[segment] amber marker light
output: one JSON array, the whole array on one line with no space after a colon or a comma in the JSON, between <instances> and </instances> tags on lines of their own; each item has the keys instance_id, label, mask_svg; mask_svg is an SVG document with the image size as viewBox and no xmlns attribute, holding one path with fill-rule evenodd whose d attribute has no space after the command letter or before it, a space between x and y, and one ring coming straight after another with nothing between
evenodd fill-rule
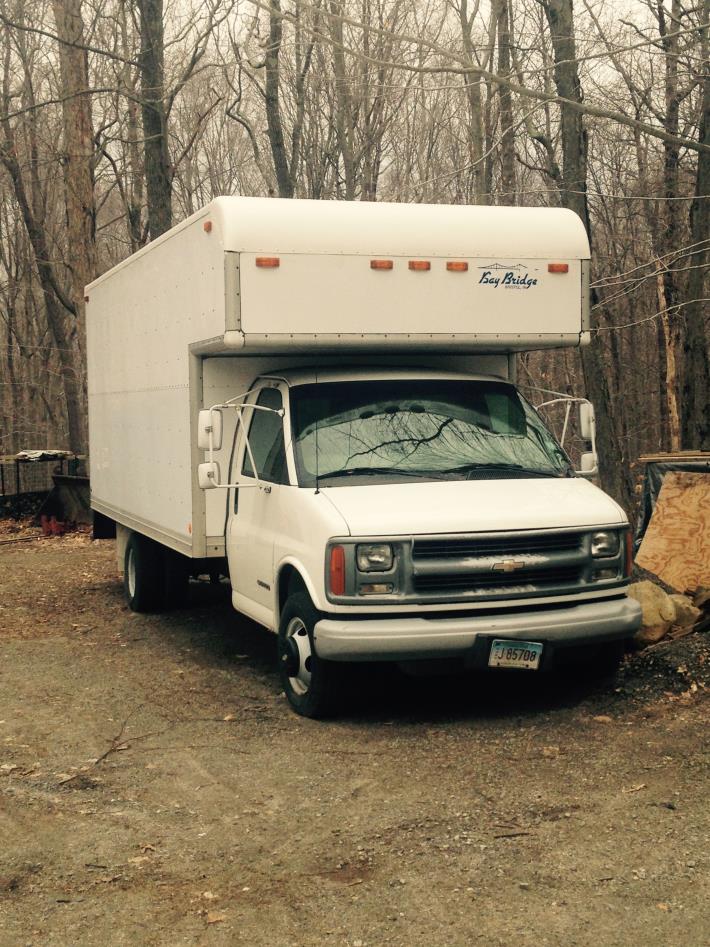
<instances>
[{"instance_id":1,"label":"amber marker light","mask_svg":"<svg viewBox=\"0 0 710 947\"><path fill-rule=\"evenodd\" d=\"M393 260L379 259L371 259L370 264L370 268L374 270L392 270L394 265Z\"/></svg>"},{"instance_id":2,"label":"amber marker light","mask_svg":"<svg viewBox=\"0 0 710 947\"><path fill-rule=\"evenodd\" d=\"M330 548L329 582L331 593L339 596L345 594L345 555L343 546L337 545Z\"/></svg>"},{"instance_id":3,"label":"amber marker light","mask_svg":"<svg viewBox=\"0 0 710 947\"><path fill-rule=\"evenodd\" d=\"M548 273L564 274L568 273L569 269L569 265L566 263L548 263Z\"/></svg>"},{"instance_id":4,"label":"amber marker light","mask_svg":"<svg viewBox=\"0 0 710 947\"><path fill-rule=\"evenodd\" d=\"M278 268L280 265L280 258L276 257L256 257L255 263L258 268Z\"/></svg>"},{"instance_id":5,"label":"amber marker light","mask_svg":"<svg viewBox=\"0 0 710 947\"><path fill-rule=\"evenodd\" d=\"M204 232L209 234L212 230L212 221L208 220L203 223L203 228Z\"/></svg>"},{"instance_id":6,"label":"amber marker light","mask_svg":"<svg viewBox=\"0 0 710 947\"><path fill-rule=\"evenodd\" d=\"M408 268L413 271L428 271L431 269L431 265L430 261L418 260L410 260L408 264Z\"/></svg>"},{"instance_id":7,"label":"amber marker light","mask_svg":"<svg viewBox=\"0 0 710 947\"><path fill-rule=\"evenodd\" d=\"M447 271L454 272L467 272L469 267L468 262L462 261L448 261L446 264Z\"/></svg>"}]
</instances>

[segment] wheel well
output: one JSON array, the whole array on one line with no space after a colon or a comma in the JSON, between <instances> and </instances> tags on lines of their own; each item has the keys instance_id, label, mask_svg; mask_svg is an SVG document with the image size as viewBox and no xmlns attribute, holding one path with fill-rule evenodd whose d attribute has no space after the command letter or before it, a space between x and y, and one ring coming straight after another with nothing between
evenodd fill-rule
<instances>
[{"instance_id":1,"label":"wheel well","mask_svg":"<svg viewBox=\"0 0 710 947\"><path fill-rule=\"evenodd\" d=\"M305 583L301 575L294 566L288 564L284 566L279 575L278 584L278 606L280 615L289 596L299 590L307 591Z\"/></svg>"}]
</instances>

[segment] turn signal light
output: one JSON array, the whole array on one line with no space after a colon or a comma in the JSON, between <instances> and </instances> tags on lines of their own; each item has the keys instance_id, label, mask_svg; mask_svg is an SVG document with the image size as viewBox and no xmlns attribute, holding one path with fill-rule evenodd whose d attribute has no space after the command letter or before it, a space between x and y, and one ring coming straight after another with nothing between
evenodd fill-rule
<instances>
[{"instance_id":1,"label":"turn signal light","mask_svg":"<svg viewBox=\"0 0 710 947\"><path fill-rule=\"evenodd\" d=\"M447 271L454 272L467 272L469 267L468 262L462 261L448 261L446 264Z\"/></svg>"},{"instance_id":2,"label":"turn signal light","mask_svg":"<svg viewBox=\"0 0 710 947\"><path fill-rule=\"evenodd\" d=\"M280 258L276 257L256 257L256 266L260 268L278 268L280 265Z\"/></svg>"},{"instance_id":3,"label":"turn signal light","mask_svg":"<svg viewBox=\"0 0 710 947\"><path fill-rule=\"evenodd\" d=\"M371 269L376 270L392 270L394 265L392 260L382 259L372 259L370 262Z\"/></svg>"},{"instance_id":4,"label":"turn signal light","mask_svg":"<svg viewBox=\"0 0 710 947\"><path fill-rule=\"evenodd\" d=\"M429 271L431 268L431 264L429 261L419 260L410 260L408 264L408 268L413 271Z\"/></svg>"},{"instance_id":5,"label":"turn signal light","mask_svg":"<svg viewBox=\"0 0 710 947\"><path fill-rule=\"evenodd\" d=\"M337 595L344 595L345 591L345 555L343 546L336 545L331 548L330 553L329 576L329 583L332 594Z\"/></svg>"},{"instance_id":6,"label":"turn signal light","mask_svg":"<svg viewBox=\"0 0 710 947\"><path fill-rule=\"evenodd\" d=\"M553 273L566 274L569 270L569 265L566 263L548 263L548 272Z\"/></svg>"}]
</instances>

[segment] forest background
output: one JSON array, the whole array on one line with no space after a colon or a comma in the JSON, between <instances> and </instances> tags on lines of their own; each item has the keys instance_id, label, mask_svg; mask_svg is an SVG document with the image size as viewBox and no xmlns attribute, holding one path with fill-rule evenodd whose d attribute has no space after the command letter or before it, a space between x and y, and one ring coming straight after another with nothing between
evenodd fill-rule
<instances>
[{"instance_id":1,"label":"forest background","mask_svg":"<svg viewBox=\"0 0 710 947\"><path fill-rule=\"evenodd\" d=\"M710 449L709 291L710 229L710 0L0 0L0 456L25 448L62 447L81 453L87 450L84 285L219 194L236 194L325 199L570 207L584 219L592 242L592 343L583 350L525 354L520 359L519 381L590 397L597 408L602 483L628 510L632 509L636 460L646 450Z\"/></svg>"}]
</instances>

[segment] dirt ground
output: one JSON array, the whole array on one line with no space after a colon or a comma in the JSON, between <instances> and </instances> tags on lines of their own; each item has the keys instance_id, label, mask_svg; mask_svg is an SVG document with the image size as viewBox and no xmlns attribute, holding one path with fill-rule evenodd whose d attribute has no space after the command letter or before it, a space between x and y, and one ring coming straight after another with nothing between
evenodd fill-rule
<instances>
[{"instance_id":1,"label":"dirt ground","mask_svg":"<svg viewBox=\"0 0 710 947\"><path fill-rule=\"evenodd\" d=\"M322 724L298 718L287 707L274 672L274 638L232 612L224 587L193 583L191 608L163 616L138 616L127 611L115 571L113 544L78 535L17 543L5 532L0 545L0 945L198 945L400 947L632 945L695 947L708 942L710 808L708 804L708 694L710 662L708 635L693 636L630 658L614 680L602 682L511 675L431 681L378 672L362 681L360 705L338 720Z\"/></svg>"}]
</instances>

